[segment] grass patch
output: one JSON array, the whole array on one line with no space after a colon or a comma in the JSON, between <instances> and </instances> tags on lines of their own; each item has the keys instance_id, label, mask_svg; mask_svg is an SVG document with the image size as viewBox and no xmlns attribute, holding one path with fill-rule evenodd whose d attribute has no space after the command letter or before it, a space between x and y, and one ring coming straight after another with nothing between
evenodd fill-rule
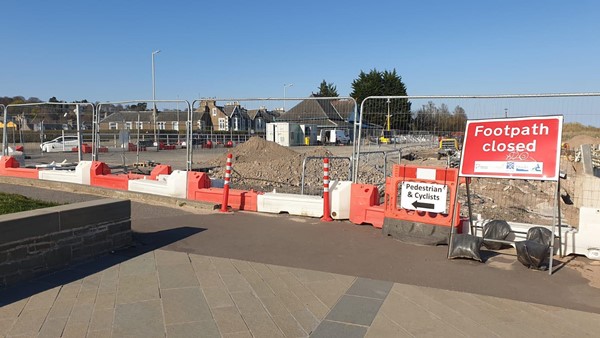
<instances>
[{"instance_id":1,"label":"grass patch","mask_svg":"<svg viewBox=\"0 0 600 338\"><path fill-rule=\"evenodd\" d=\"M43 201L29 198L21 195L16 194L12 194L0 193L0 215L43 208L55 206L61 205L57 203Z\"/></svg>"}]
</instances>

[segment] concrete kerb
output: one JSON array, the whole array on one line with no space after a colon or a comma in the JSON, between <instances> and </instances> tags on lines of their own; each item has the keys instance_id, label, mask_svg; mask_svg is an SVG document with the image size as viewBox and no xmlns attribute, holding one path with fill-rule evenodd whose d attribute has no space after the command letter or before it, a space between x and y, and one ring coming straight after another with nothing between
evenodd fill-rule
<instances>
[{"instance_id":1,"label":"concrete kerb","mask_svg":"<svg viewBox=\"0 0 600 338\"><path fill-rule=\"evenodd\" d=\"M101 187L89 186L63 182L58 182L42 180L34 180L12 177L0 176L0 183L12 184L16 185L27 186L64 191L81 193L113 198L127 199L138 202L148 204L182 209L189 212L198 213L216 213L214 204L200 201L196 201L173 197L148 194L136 192L109 189Z\"/></svg>"}]
</instances>

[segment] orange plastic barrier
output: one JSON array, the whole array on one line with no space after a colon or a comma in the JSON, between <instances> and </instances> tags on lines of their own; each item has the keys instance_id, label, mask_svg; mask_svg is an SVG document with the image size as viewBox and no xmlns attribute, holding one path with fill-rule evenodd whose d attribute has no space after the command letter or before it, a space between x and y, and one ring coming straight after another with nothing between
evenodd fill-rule
<instances>
[{"instance_id":1,"label":"orange plastic barrier","mask_svg":"<svg viewBox=\"0 0 600 338\"><path fill-rule=\"evenodd\" d=\"M82 143L82 153L92 153L92 147L89 145L84 143L83 145ZM76 152L78 151L78 147L73 147L72 150L72 152Z\"/></svg>"},{"instance_id":2,"label":"orange plastic barrier","mask_svg":"<svg viewBox=\"0 0 600 338\"><path fill-rule=\"evenodd\" d=\"M171 166L167 165L158 165L151 171L150 178L152 180L156 180L158 175L169 175L172 173L172 169Z\"/></svg>"},{"instance_id":3,"label":"orange plastic barrier","mask_svg":"<svg viewBox=\"0 0 600 338\"><path fill-rule=\"evenodd\" d=\"M39 179L38 168L20 168L18 161L14 157L10 156L2 156L2 160L0 162L0 175L5 176L17 177L35 179Z\"/></svg>"},{"instance_id":4,"label":"orange plastic barrier","mask_svg":"<svg viewBox=\"0 0 600 338\"><path fill-rule=\"evenodd\" d=\"M195 197L197 192L201 189L210 188L211 183L209 177L206 173L200 172L195 172L192 171L188 172L187 185L187 199L193 200L197 200Z\"/></svg>"},{"instance_id":5,"label":"orange plastic barrier","mask_svg":"<svg viewBox=\"0 0 600 338\"><path fill-rule=\"evenodd\" d=\"M377 186L366 184L357 184L353 183L351 187L351 199L349 221L355 224L370 224L377 228L382 228L384 220L384 212L385 210L384 205L379 205L379 192Z\"/></svg>"},{"instance_id":6,"label":"orange plastic barrier","mask_svg":"<svg viewBox=\"0 0 600 338\"><path fill-rule=\"evenodd\" d=\"M253 190L248 191L235 189L230 189L229 192L228 204L231 208L236 210L257 211L257 197L260 193ZM188 180L188 199L214 203L216 204L222 204L223 194L223 188L200 188L192 190L190 188L190 183Z\"/></svg>"},{"instance_id":7,"label":"orange plastic barrier","mask_svg":"<svg viewBox=\"0 0 600 338\"><path fill-rule=\"evenodd\" d=\"M95 186L103 187L113 189L128 190L128 181L132 179L140 179L145 177L145 175L133 174L111 174L111 169L103 162L94 161L91 168L90 173L90 185Z\"/></svg>"},{"instance_id":8,"label":"orange plastic barrier","mask_svg":"<svg viewBox=\"0 0 600 338\"><path fill-rule=\"evenodd\" d=\"M466 182L463 177L459 182L458 175L458 169L454 168L419 167L415 166L399 165L394 165L393 170L393 176L386 179L385 210L385 217L427 224L450 227L452 226L452 215L454 215L454 222L457 232L461 232L460 221L460 204L457 204L457 210L454 211L457 188L459 184ZM414 182L447 185L449 194L448 198L449 204L447 214L431 212L404 209L399 207L399 186L404 182ZM417 171L420 169L431 170L435 170L435 179L422 178L418 178Z\"/></svg>"}]
</instances>

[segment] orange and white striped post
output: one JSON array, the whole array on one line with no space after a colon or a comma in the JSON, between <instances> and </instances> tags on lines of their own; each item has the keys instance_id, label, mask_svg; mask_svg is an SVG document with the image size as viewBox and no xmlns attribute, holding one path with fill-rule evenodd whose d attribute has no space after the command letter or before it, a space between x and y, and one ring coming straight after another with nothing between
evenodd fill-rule
<instances>
[{"instance_id":1,"label":"orange and white striped post","mask_svg":"<svg viewBox=\"0 0 600 338\"><path fill-rule=\"evenodd\" d=\"M228 210L228 201L230 185L230 181L232 169L232 155L230 152L227 156L226 167L224 181L223 197L220 211L223 212L227 212Z\"/></svg>"},{"instance_id":2,"label":"orange and white striped post","mask_svg":"<svg viewBox=\"0 0 600 338\"><path fill-rule=\"evenodd\" d=\"M324 163L323 192L323 215L321 221L325 222L329 222L333 221L330 215L331 214L330 209L329 186L329 158L324 158Z\"/></svg>"}]
</instances>

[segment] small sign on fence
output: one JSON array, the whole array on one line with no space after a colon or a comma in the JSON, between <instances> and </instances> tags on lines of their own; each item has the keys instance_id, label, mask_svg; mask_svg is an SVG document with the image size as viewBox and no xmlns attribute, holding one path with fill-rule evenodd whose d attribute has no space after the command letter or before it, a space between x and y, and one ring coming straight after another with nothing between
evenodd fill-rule
<instances>
[{"instance_id":1,"label":"small sign on fence","mask_svg":"<svg viewBox=\"0 0 600 338\"><path fill-rule=\"evenodd\" d=\"M545 180L558 180L563 116L544 116L542 117L533 117L475 120L467 121L466 130L462 152L460 170L460 176Z\"/></svg>"}]
</instances>

